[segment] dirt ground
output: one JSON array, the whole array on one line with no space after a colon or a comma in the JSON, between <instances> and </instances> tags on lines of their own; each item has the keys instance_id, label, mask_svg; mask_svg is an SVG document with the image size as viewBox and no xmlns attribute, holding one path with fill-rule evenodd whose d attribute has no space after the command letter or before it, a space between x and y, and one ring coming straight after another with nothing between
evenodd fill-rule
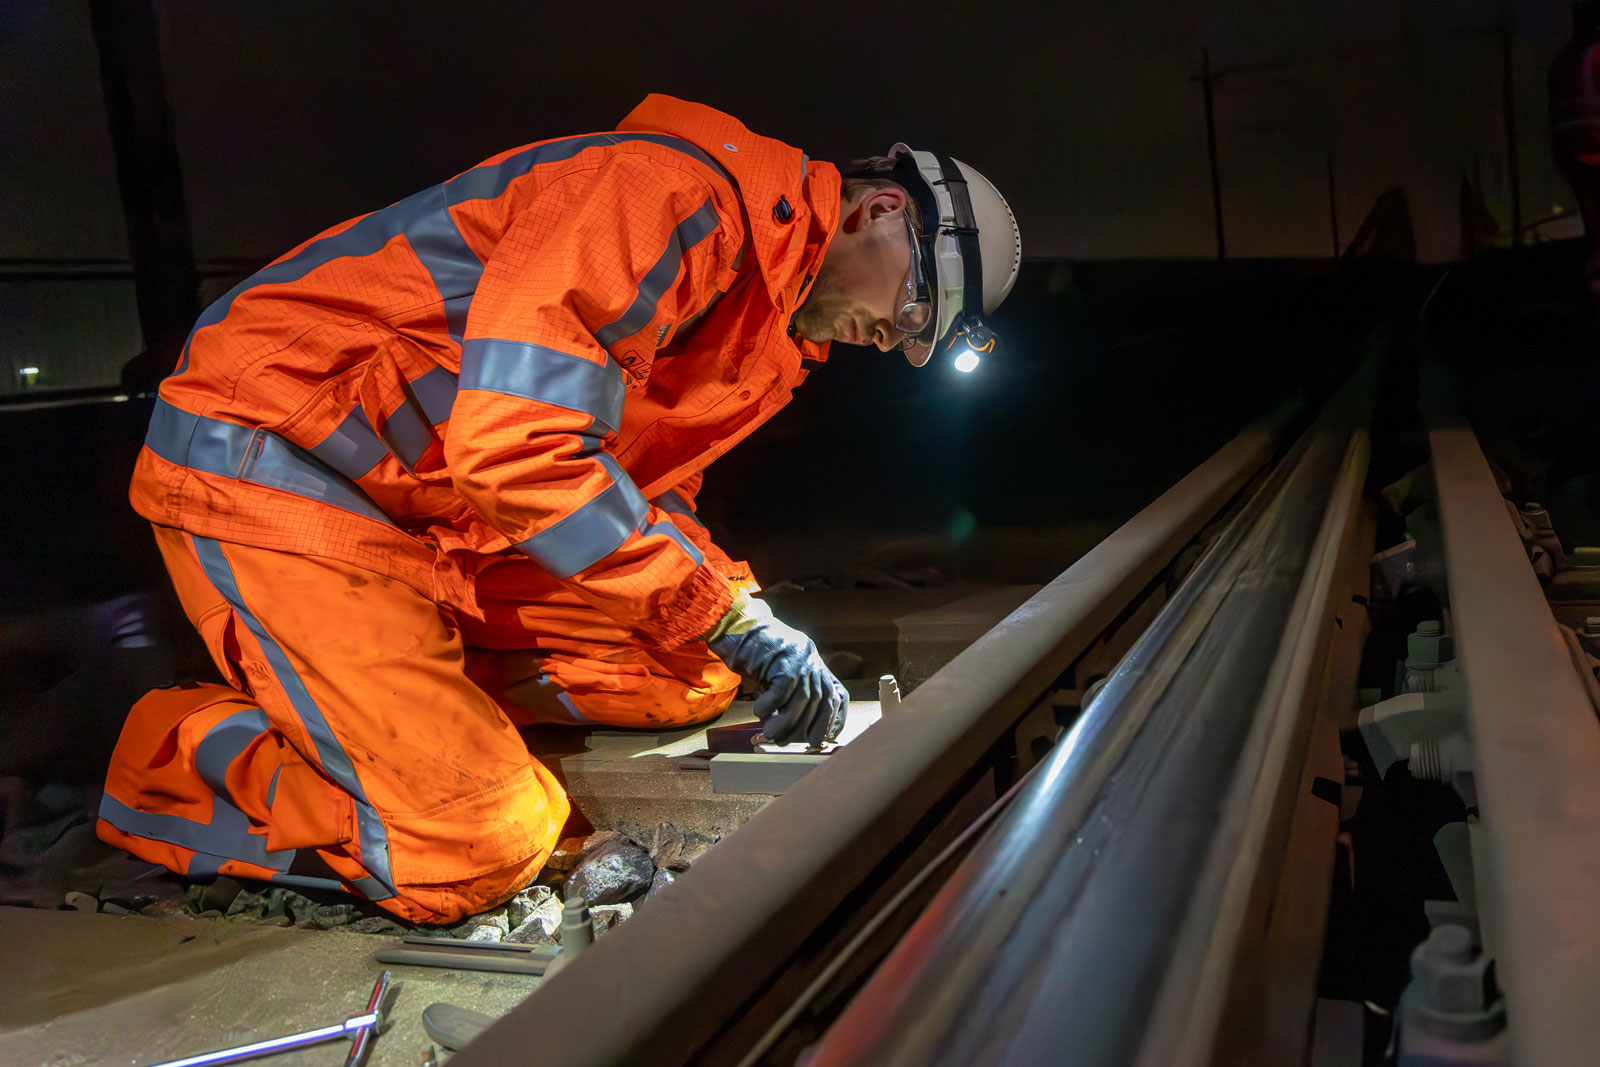
<instances>
[{"instance_id":1,"label":"dirt ground","mask_svg":"<svg viewBox=\"0 0 1600 1067\"><path fill-rule=\"evenodd\" d=\"M0 1064L17 1065L137 1067L334 1023L364 1010L372 987L383 966L374 961L374 952L399 945L399 937L278 928L194 918L157 918L0 907L0 943L6 946L10 973L0 1005ZM375 1043L371 1067L418 1067L430 1042L420 1021L423 1008L442 1000L499 1016L537 987L539 977L396 967L390 1026ZM269 1058L272 1067L328 1067L342 1063L348 1046L338 1041Z\"/></svg>"}]
</instances>

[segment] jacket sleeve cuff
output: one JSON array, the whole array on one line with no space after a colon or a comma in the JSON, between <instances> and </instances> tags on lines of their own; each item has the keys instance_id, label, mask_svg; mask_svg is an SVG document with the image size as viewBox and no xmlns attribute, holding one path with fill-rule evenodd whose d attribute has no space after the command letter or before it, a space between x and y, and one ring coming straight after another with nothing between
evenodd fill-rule
<instances>
[{"instance_id":1,"label":"jacket sleeve cuff","mask_svg":"<svg viewBox=\"0 0 1600 1067\"><path fill-rule=\"evenodd\" d=\"M676 592L663 599L659 616L662 621L651 636L661 648L670 649L704 637L723 617L733 604L734 590L727 580L710 567L702 564Z\"/></svg>"},{"instance_id":2,"label":"jacket sleeve cuff","mask_svg":"<svg viewBox=\"0 0 1600 1067\"><path fill-rule=\"evenodd\" d=\"M741 591L751 594L759 593L762 587L754 577L747 561L734 561L725 559L713 560L708 554L706 562L733 588L736 594Z\"/></svg>"}]
</instances>

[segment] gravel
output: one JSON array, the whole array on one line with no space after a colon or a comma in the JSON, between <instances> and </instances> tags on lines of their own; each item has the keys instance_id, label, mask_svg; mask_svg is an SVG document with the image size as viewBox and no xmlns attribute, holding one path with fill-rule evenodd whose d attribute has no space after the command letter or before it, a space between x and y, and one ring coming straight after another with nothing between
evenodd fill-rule
<instances>
[{"instance_id":1,"label":"gravel","mask_svg":"<svg viewBox=\"0 0 1600 1067\"><path fill-rule=\"evenodd\" d=\"M562 902L553 889L543 885L531 887L519 893L506 906L508 917L513 925L507 939L514 942L543 944L558 941Z\"/></svg>"},{"instance_id":2,"label":"gravel","mask_svg":"<svg viewBox=\"0 0 1600 1067\"><path fill-rule=\"evenodd\" d=\"M655 871L649 853L626 839L612 839L593 849L586 849L578 864L567 878L564 894L566 900L580 899L591 906L623 903L639 897L650 888Z\"/></svg>"},{"instance_id":3,"label":"gravel","mask_svg":"<svg viewBox=\"0 0 1600 1067\"><path fill-rule=\"evenodd\" d=\"M336 903L332 904L313 904L310 908L296 909L296 926L301 928L332 929L345 926L359 918L360 913L356 905L349 903Z\"/></svg>"},{"instance_id":4,"label":"gravel","mask_svg":"<svg viewBox=\"0 0 1600 1067\"><path fill-rule=\"evenodd\" d=\"M511 928L506 909L502 907L470 917L457 925L447 928L451 936L456 938L477 941L501 941ZM483 932L492 930L492 934Z\"/></svg>"},{"instance_id":5,"label":"gravel","mask_svg":"<svg viewBox=\"0 0 1600 1067\"><path fill-rule=\"evenodd\" d=\"M717 839L697 832L682 830L670 821L664 821L656 826L650 848L650 857L655 866L680 872L688 869L691 864L705 853Z\"/></svg>"},{"instance_id":6,"label":"gravel","mask_svg":"<svg viewBox=\"0 0 1600 1067\"><path fill-rule=\"evenodd\" d=\"M627 841L621 834L613 831L598 831L587 836L565 838L559 841L545 865L545 871L569 872L575 868L585 853L594 851L611 841Z\"/></svg>"},{"instance_id":7,"label":"gravel","mask_svg":"<svg viewBox=\"0 0 1600 1067\"><path fill-rule=\"evenodd\" d=\"M599 937L633 916L634 906L628 903L617 904L596 906L591 908L591 915L593 920L595 936Z\"/></svg>"},{"instance_id":8,"label":"gravel","mask_svg":"<svg viewBox=\"0 0 1600 1067\"><path fill-rule=\"evenodd\" d=\"M67 907L73 910L89 912L93 913L99 911L99 902L94 896L81 892L76 891L65 894L64 903Z\"/></svg>"},{"instance_id":9,"label":"gravel","mask_svg":"<svg viewBox=\"0 0 1600 1067\"><path fill-rule=\"evenodd\" d=\"M664 866L656 871L650 887L638 904L642 905L656 898L659 894L676 881L677 874Z\"/></svg>"},{"instance_id":10,"label":"gravel","mask_svg":"<svg viewBox=\"0 0 1600 1067\"><path fill-rule=\"evenodd\" d=\"M635 905L660 893L717 839L662 823L656 828L648 849L617 832L605 831L561 840L539 880L500 906L447 927L420 925L399 920L371 903L324 892L310 897L281 886L243 883L223 876L210 885L189 885L182 898L127 900L129 908L74 892L60 905L81 910L233 922L366 934L422 933L453 940L559 945L563 897L581 899L589 905L598 936L631 918Z\"/></svg>"}]
</instances>

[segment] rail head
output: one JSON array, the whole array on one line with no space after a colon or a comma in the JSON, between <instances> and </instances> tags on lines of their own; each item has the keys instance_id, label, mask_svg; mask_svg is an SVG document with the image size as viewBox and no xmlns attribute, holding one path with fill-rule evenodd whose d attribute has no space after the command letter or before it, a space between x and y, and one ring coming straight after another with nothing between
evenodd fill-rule
<instances>
[{"instance_id":1,"label":"rail head","mask_svg":"<svg viewBox=\"0 0 1600 1067\"><path fill-rule=\"evenodd\" d=\"M455 1057L459 1067L522 1062L536 1039L542 1064L682 1063L694 1055L785 967L807 939L953 789L1113 620L1273 457L1292 412L1285 409L1245 430L910 694L900 708L768 806L697 863L670 893L601 941Z\"/></svg>"},{"instance_id":2,"label":"rail head","mask_svg":"<svg viewBox=\"0 0 1600 1067\"><path fill-rule=\"evenodd\" d=\"M1007 1059L1042 1062L1067 1047L1082 1062L1178 1063L1180 1057L1204 1057L1221 1011L1237 911L1258 880L1248 858L1267 848L1248 833L1277 807L1254 803L1260 790L1278 797L1290 764L1298 782L1295 741L1309 701L1301 694L1322 677L1303 650L1332 628L1330 590L1333 575L1350 571L1350 530L1365 471L1365 439L1352 424L1359 411L1320 420L1239 511L1120 663L1106 684L812 1051L815 1064L952 1065ZM1158 989L1162 1039L1151 1049L1152 996ZM1221 971L1214 990L1195 980L1202 973Z\"/></svg>"},{"instance_id":3,"label":"rail head","mask_svg":"<svg viewBox=\"0 0 1600 1067\"><path fill-rule=\"evenodd\" d=\"M1463 422L1442 416L1434 420L1429 437L1443 529L1452 620L1467 693L1467 718L1476 756L1475 782L1480 800L1489 886L1480 887L1485 933L1505 987L1515 1063L1591 1063L1600 1044L1600 802L1600 727L1475 436Z\"/></svg>"}]
</instances>

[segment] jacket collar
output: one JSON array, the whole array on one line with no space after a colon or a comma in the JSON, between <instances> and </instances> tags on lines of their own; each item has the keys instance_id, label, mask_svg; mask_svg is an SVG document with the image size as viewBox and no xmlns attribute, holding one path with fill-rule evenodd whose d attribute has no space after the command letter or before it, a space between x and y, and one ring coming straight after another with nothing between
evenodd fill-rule
<instances>
[{"instance_id":1,"label":"jacket collar","mask_svg":"<svg viewBox=\"0 0 1600 1067\"><path fill-rule=\"evenodd\" d=\"M786 320L798 303L802 290L816 274L839 223L841 181L833 164L808 160L800 150L777 140L754 134L736 119L710 107L659 94L651 94L619 124L618 131L653 131L680 137L698 146L731 175L745 208L751 245L772 300ZM826 359L827 347L796 339L804 357Z\"/></svg>"}]
</instances>

